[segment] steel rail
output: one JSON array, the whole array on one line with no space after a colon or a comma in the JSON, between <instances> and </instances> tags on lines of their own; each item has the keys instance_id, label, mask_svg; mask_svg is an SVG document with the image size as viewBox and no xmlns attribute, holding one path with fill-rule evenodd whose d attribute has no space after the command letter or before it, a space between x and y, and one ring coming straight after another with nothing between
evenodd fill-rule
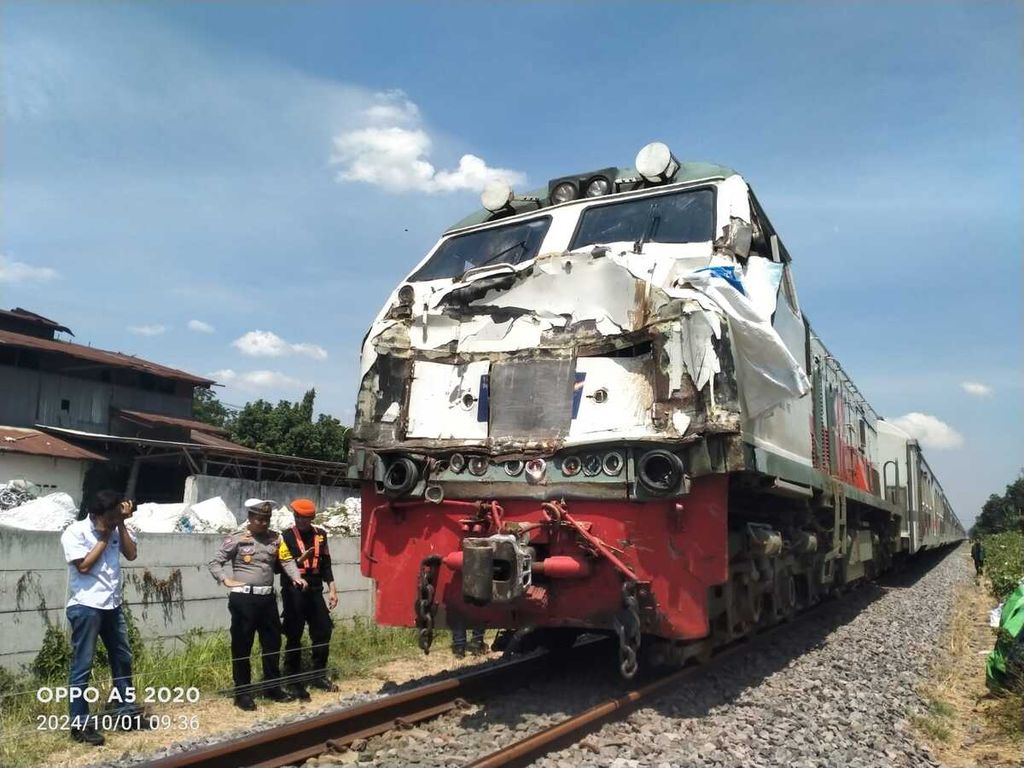
<instances>
[{"instance_id":1,"label":"steel rail","mask_svg":"<svg viewBox=\"0 0 1024 768\"><path fill-rule=\"evenodd\" d=\"M548 665L550 658L546 654L504 661L482 670L475 670L369 702L326 713L199 749L179 753L142 764L141 768L271 768L298 763L327 751L340 750L357 740L375 736L395 728L432 718L462 706L465 699L527 684L534 673Z\"/></svg>"},{"instance_id":2,"label":"steel rail","mask_svg":"<svg viewBox=\"0 0 1024 768\"><path fill-rule=\"evenodd\" d=\"M515 768L528 765L539 758L579 740L606 723L627 716L641 703L736 654L749 651L777 633L803 623L827 606L837 604L833 600L825 599L802 611L791 620L783 621L755 633L738 638L717 649L707 662L687 667L663 675L642 686L630 690L624 694L606 700L582 712L466 764L463 768Z\"/></svg>"}]
</instances>

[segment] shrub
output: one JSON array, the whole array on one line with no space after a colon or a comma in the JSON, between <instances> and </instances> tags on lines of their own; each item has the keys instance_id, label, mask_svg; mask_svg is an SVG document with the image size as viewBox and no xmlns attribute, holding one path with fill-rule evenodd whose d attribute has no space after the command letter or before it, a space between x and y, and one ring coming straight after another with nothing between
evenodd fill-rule
<instances>
[{"instance_id":1,"label":"shrub","mask_svg":"<svg viewBox=\"0 0 1024 768\"><path fill-rule=\"evenodd\" d=\"M991 580L993 593L997 599L1002 600L1013 591L1024 576L1024 533L1010 531L985 537L982 542L985 549L984 570Z\"/></svg>"}]
</instances>

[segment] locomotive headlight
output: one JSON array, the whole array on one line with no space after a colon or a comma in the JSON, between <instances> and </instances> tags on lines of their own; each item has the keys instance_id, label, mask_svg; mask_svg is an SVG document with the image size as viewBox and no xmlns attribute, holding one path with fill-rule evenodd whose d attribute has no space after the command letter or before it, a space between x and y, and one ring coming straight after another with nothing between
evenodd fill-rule
<instances>
[{"instance_id":1,"label":"locomotive headlight","mask_svg":"<svg viewBox=\"0 0 1024 768\"><path fill-rule=\"evenodd\" d=\"M449 462L449 468L456 473L460 473L466 468L466 460L463 454L459 453L455 453L451 455Z\"/></svg>"},{"instance_id":2,"label":"locomotive headlight","mask_svg":"<svg viewBox=\"0 0 1024 768\"><path fill-rule=\"evenodd\" d=\"M609 179L602 177L594 177L585 185L585 196L589 198L597 197L609 194L612 190L612 185Z\"/></svg>"},{"instance_id":3,"label":"locomotive headlight","mask_svg":"<svg viewBox=\"0 0 1024 768\"><path fill-rule=\"evenodd\" d=\"M635 165L636 169L645 180L656 183L667 181L673 177L680 167L679 161L673 156L667 145L661 142L652 142L643 147L636 156Z\"/></svg>"},{"instance_id":4,"label":"locomotive headlight","mask_svg":"<svg viewBox=\"0 0 1024 768\"><path fill-rule=\"evenodd\" d=\"M474 456L469 458L468 463L468 468L470 473L475 476L481 476L485 474L489 466L489 462L487 458L482 456Z\"/></svg>"},{"instance_id":5,"label":"locomotive headlight","mask_svg":"<svg viewBox=\"0 0 1024 768\"><path fill-rule=\"evenodd\" d=\"M528 481L534 483L539 482L545 475L547 465L545 460L541 458L534 458L526 462L525 470L526 476Z\"/></svg>"},{"instance_id":6,"label":"locomotive headlight","mask_svg":"<svg viewBox=\"0 0 1024 768\"><path fill-rule=\"evenodd\" d=\"M415 290L410 284L405 284L399 290L397 295L398 305L405 307L410 307L413 305L415 298Z\"/></svg>"},{"instance_id":7,"label":"locomotive headlight","mask_svg":"<svg viewBox=\"0 0 1024 768\"><path fill-rule=\"evenodd\" d=\"M606 475L614 477L620 474L624 465L624 458L622 454L616 451L613 451L606 454L603 459L602 468Z\"/></svg>"},{"instance_id":8,"label":"locomotive headlight","mask_svg":"<svg viewBox=\"0 0 1024 768\"><path fill-rule=\"evenodd\" d=\"M577 198L577 187L571 182L566 181L558 184L551 190L550 197L552 203L556 204L568 202Z\"/></svg>"},{"instance_id":9,"label":"locomotive headlight","mask_svg":"<svg viewBox=\"0 0 1024 768\"><path fill-rule=\"evenodd\" d=\"M577 475L581 471L582 463L579 457L573 455L564 458L561 463L561 467L563 475L570 477Z\"/></svg>"},{"instance_id":10,"label":"locomotive headlight","mask_svg":"<svg viewBox=\"0 0 1024 768\"><path fill-rule=\"evenodd\" d=\"M582 471L585 476L592 477L600 473L602 469L602 458L597 454L588 454L583 457L582 464Z\"/></svg>"},{"instance_id":11,"label":"locomotive headlight","mask_svg":"<svg viewBox=\"0 0 1024 768\"><path fill-rule=\"evenodd\" d=\"M510 185L503 181L492 181L486 185L481 195L481 200L482 204L485 209L494 213L498 212L506 208L510 205L513 198L513 191Z\"/></svg>"}]
</instances>

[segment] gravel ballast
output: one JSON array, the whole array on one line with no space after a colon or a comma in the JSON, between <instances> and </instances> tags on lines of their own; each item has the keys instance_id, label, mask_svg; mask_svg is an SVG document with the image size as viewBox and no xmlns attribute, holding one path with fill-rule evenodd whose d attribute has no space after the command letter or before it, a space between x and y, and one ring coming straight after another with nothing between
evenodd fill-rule
<instances>
[{"instance_id":1,"label":"gravel ballast","mask_svg":"<svg viewBox=\"0 0 1024 768\"><path fill-rule=\"evenodd\" d=\"M922 681L945 628L957 587L972 578L969 563L961 550L952 550L923 575L917 567L908 574L867 586L751 647L751 652L705 670L685 688L635 712L625 720L608 725L571 748L537 762L545 768L581 765L682 767L758 768L764 766L878 768L940 765L913 739L908 720L925 708L914 687Z\"/></svg>"},{"instance_id":2,"label":"gravel ballast","mask_svg":"<svg viewBox=\"0 0 1024 768\"><path fill-rule=\"evenodd\" d=\"M908 722L925 707L914 688L921 682L944 630L957 587L973 576L962 549L930 557L929 568L916 563L903 576L889 577L819 607L793 623L749 643L749 649L701 669L676 691L659 697L625 719L608 724L571 747L536 761L543 768L590 766L681 768L766 768L770 766L872 768L939 766L926 749L916 743ZM540 680L471 708L358 744L356 750L312 760L306 766L353 764L369 766L459 766L579 712L623 690L611 657L597 669L566 669L565 675ZM189 743L191 749L216 740ZM186 745L176 745L163 752L177 751Z\"/></svg>"}]
</instances>

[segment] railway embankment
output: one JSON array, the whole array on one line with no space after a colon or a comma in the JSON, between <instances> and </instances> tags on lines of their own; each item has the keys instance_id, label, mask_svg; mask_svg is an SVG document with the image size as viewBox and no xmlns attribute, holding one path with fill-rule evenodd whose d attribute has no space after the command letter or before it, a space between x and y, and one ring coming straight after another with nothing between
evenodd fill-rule
<instances>
[{"instance_id":1,"label":"railway embankment","mask_svg":"<svg viewBox=\"0 0 1024 768\"><path fill-rule=\"evenodd\" d=\"M945 765L951 750L922 738L921 724L934 712L936 699L929 685L937 665L947 664L946 650L955 631L964 593L974 582L968 551L963 547L925 556L905 572L861 587L837 600L828 601L790 623L744 643L743 651L712 661L676 689L535 763L546 768L573 766L752 768L774 766L846 766L860 768ZM461 766L575 714L622 689L609 664L593 663L590 670L578 668L581 658L557 674L545 675L511 691L496 691L466 708L358 743L355 748L310 760L305 767L347 764L370 766ZM163 755L208 744L229 734L222 732L158 750ZM109 760L104 765L130 765L145 757L138 752ZM982 765L1001 765L996 754Z\"/></svg>"},{"instance_id":2,"label":"railway embankment","mask_svg":"<svg viewBox=\"0 0 1024 768\"><path fill-rule=\"evenodd\" d=\"M919 569L866 586L828 610L816 613L773 637L770 644L754 648L725 667L709 666L700 680L636 712L624 721L610 724L581 743L539 762L538 766L564 768L570 765L745 768L773 766L871 768L941 766L935 754L917 738L912 722L927 713L928 702L917 692L941 646L959 588L972 580L972 570L965 546L949 551L927 570Z\"/></svg>"}]
</instances>

